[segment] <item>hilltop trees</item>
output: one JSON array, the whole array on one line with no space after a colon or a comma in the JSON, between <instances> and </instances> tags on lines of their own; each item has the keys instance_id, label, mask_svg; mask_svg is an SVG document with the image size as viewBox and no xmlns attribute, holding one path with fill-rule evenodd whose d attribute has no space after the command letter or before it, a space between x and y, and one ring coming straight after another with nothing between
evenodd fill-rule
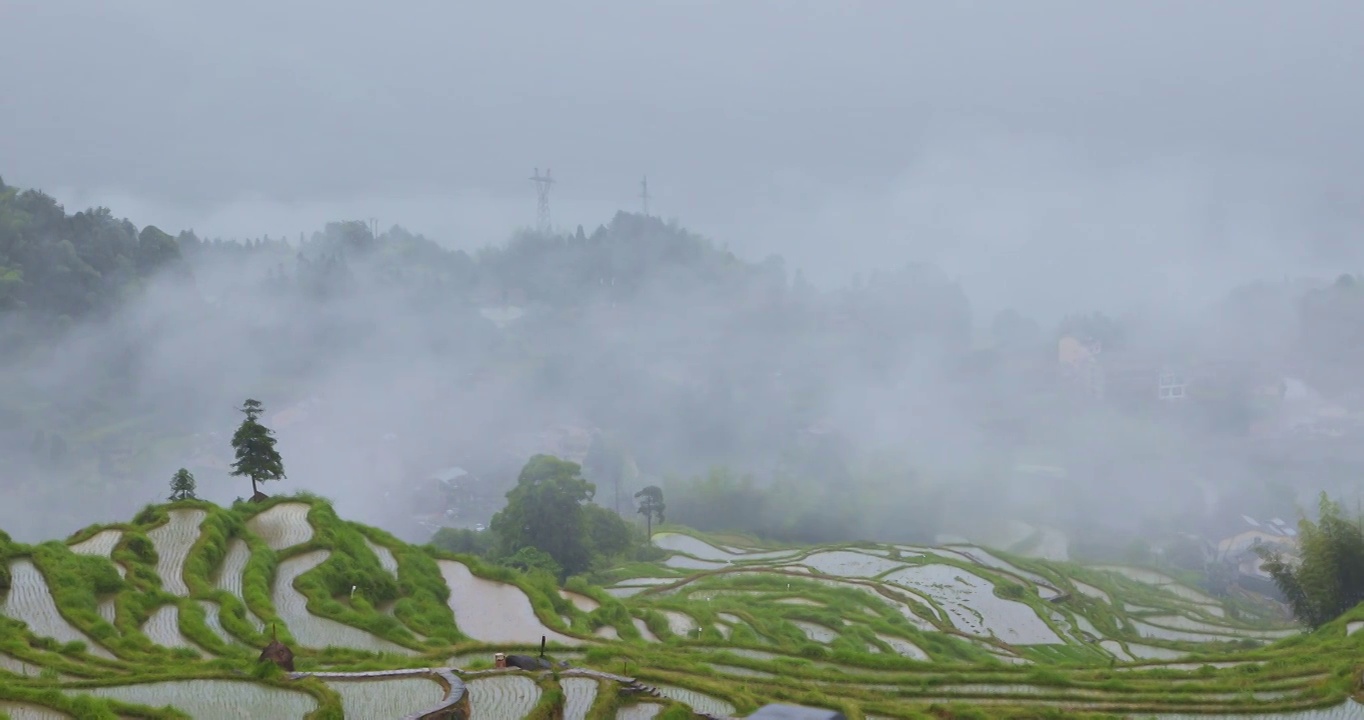
<instances>
[{"instance_id":1,"label":"hilltop trees","mask_svg":"<svg viewBox=\"0 0 1364 720\"><path fill-rule=\"evenodd\" d=\"M1303 517L1299 523L1301 563L1291 563L1278 552L1262 549L1257 550L1266 561L1263 566L1286 597L1295 617L1301 622L1315 629L1327 623L1364 601L1364 529L1359 521L1352 521L1343 516L1340 506L1322 493L1319 502L1319 518L1316 524Z\"/></svg>"},{"instance_id":2,"label":"hilltop trees","mask_svg":"<svg viewBox=\"0 0 1364 720\"><path fill-rule=\"evenodd\" d=\"M104 314L162 268L181 265L179 247L173 238L151 226L140 232L129 220L115 218L108 208L96 208L68 215L62 205L44 192L7 187L0 183L0 313L16 312L35 320L48 321L65 317L70 320Z\"/></svg>"},{"instance_id":3,"label":"hilltop trees","mask_svg":"<svg viewBox=\"0 0 1364 720\"><path fill-rule=\"evenodd\" d=\"M433 535L432 544L448 551L480 555L523 571L547 571L562 579L620 559L638 548L640 535L615 511L590 503L595 494L595 485L582 478L580 465L547 455L535 455L522 469L516 486L507 495L507 506L493 517L487 533L445 528Z\"/></svg>"},{"instance_id":4,"label":"hilltop trees","mask_svg":"<svg viewBox=\"0 0 1364 720\"><path fill-rule=\"evenodd\" d=\"M247 415L234 434L231 442L236 454L236 459L232 466L231 476L246 476L251 478L253 490L252 500L258 499L261 495L258 489L258 483L270 480L280 480L286 477L281 457L275 447L276 441L271 430L257 420L263 410L262 403L253 399L247 399L239 410Z\"/></svg>"},{"instance_id":5,"label":"hilltop trees","mask_svg":"<svg viewBox=\"0 0 1364 720\"><path fill-rule=\"evenodd\" d=\"M522 469L516 485L507 495L508 505L492 518L490 528L497 536L501 553L505 556L513 556L524 547L534 547L546 552L562 569L565 574L575 574L589 568L591 557L583 507L595 494L595 486L582 478L579 465L547 455L535 455Z\"/></svg>"},{"instance_id":6,"label":"hilltop trees","mask_svg":"<svg viewBox=\"0 0 1364 720\"><path fill-rule=\"evenodd\" d=\"M195 499L196 482L192 474L185 468L180 468L173 476L171 480L170 485L172 492L168 499L171 501L176 501L190 499Z\"/></svg>"},{"instance_id":7,"label":"hilltop trees","mask_svg":"<svg viewBox=\"0 0 1364 720\"><path fill-rule=\"evenodd\" d=\"M645 516L646 522L646 532L648 537L652 538L652 524L655 519L662 524L665 520L665 506L662 488L651 484L633 495L639 502L637 512Z\"/></svg>"}]
</instances>

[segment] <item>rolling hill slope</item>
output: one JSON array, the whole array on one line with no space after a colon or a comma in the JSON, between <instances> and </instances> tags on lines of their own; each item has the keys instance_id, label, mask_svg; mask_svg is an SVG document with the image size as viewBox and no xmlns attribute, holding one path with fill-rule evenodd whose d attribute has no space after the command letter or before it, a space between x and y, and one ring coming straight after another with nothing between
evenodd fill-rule
<instances>
[{"instance_id":1,"label":"rolling hill slope","mask_svg":"<svg viewBox=\"0 0 1364 720\"><path fill-rule=\"evenodd\" d=\"M341 520L324 500L300 496L226 508L193 501L147 508L130 522L88 528L63 541L23 547L0 536L0 558L9 582L0 595L0 712L17 718L445 717L450 708L489 720L524 717L631 718L678 712L740 717L771 701L839 708L849 717L1182 717L1177 713L1306 719L1360 717L1353 700L1364 608L1312 634L1256 618L1253 605L1229 606L1151 570L1026 560L971 546L923 547L874 545L766 549L744 539L661 532L653 542L669 552L662 563L624 566L560 589L552 581L398 541L382 531ZM536 672L490 670L493 653L537 650L543 636L562 667ZM293 649L296 674L255 661L272 637Z\"/></svg>"}]
</instances>

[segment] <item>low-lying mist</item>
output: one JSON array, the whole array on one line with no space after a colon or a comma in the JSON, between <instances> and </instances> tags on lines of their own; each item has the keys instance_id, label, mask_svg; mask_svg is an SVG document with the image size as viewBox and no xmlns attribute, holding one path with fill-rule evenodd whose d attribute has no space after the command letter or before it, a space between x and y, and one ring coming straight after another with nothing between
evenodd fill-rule
<instances>
[{"instance_id":1,"label":"low-lying mist","mask_svg":"<svg viewBox=\"0 0 1364 720\"><path fill-rule=\"evenodd\" d=\"M365 222L334 222L307 238L210 241L182 232L149 269L106 269L93 260L105 238L131 232L133 250L153 246L160 236L94 212L65 219L97 229L72 241L70 226L29 227L30 266L58 270L27 273L5 312L0 437L5 456L0 526L23 541L58 536L163 499L177 467L196 473L200 496L223 504L250 494L249 481L227 476L238 405L249 396L265 403L264 423L276 431L288 479L261 488L269 494L307 490L335 500L338 512L423 541L441 521L466 526L486 521L528 457L543 452L583 463L601 504L633 513L631 496L646 483L665 487L671 521L797 541L880 540L929 541L948 534L1002 544L1042 527L1060 529L1073 555L1115 553L1134 537L1216 532L1244 513L1291 516L1300 497L1352 485L1358 464L1343 447L1302 429L1328 416L1352 417L1354 351L1338 328L1353 327L1362 306L1348 280L1246 282L1209 303L1172 306L1155 287L1148 297L1116 296L1107 316L1079 304L1063 318L976 309L959 280L929 263L885 267L821 290L779 257L745 258L655 216L622 213L592 231L517 234L505 243L467 254L394 226L378 234ZM463 511L420 525L434 474L453 466L468 471L453 500ZM1064 337L1100 351L1108 387L1096 394L1063 358ZM1162 376L1187 377L1187 396L1162 398ZM1289 379L1312 393L1287 393Z\"/></svg>"}]
</instances>

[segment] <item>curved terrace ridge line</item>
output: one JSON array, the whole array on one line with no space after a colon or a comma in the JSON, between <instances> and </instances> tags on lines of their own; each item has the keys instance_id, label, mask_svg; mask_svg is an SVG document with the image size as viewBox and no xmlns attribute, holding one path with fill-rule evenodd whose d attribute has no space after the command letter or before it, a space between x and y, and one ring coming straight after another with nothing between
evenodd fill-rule
<instances>
[{"instance_id":1,"label":"curved terrace ridge line","mask_svg":"<svg viewBox=\"0 0 1364 720\"><path fill-rule=\"evenodd\" d=\"M309 677L321 680L356 681L363 681L418 677L433 679L445 686L447 690L444 699L435 706L404 716L401 720L421 720L438 716L456 705L464 699L467 689L462 679L450 668L432 667L378 671L358 672L298 672L287 675L292 681Z\"/></svg>"}]
</instances>

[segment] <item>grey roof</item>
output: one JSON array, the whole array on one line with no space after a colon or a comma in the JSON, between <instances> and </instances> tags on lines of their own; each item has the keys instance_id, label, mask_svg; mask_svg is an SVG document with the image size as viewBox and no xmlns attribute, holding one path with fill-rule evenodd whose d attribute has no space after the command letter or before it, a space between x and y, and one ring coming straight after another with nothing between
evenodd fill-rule
<instances>
[{"instance_id":1,"label":"grey roof","mask_svg":"<svg viewBox=\"0 0 1364 720\"><path fill-rule=\"evenodd\" d=\"M773 704L765 706L748 716L749 720L845 720L845 716L840 712L832 710L779 704Z\"/></svg>"}]
</instances>

